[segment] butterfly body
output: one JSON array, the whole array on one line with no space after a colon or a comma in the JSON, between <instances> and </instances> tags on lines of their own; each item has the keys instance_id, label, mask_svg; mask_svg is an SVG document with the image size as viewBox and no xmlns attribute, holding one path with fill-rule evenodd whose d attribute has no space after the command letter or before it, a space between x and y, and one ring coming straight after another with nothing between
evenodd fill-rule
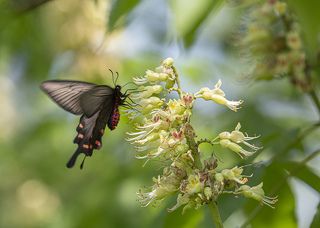
<instances>
[{"instance_id":1,"label":"butterfly body","mask_svg":"<svg viewBox=\"0 0 320 228\"><path fill-rule=\"evenodd\" d=\"M119 105L120 104L116 101L112 112L108 122L108 127L110 130L114 130L118 124L120 119Z\"/></svg>"},{"instance_id":2,"label":"butterfly body","mask_svg":"<svg viewBox=\"0 0 320 228\"><path fill-rule=\"evenodd\" d=\"M91 83L76 81L54 80L50 80L42 83L41 87L43 91L47 93L52 100L65 110L76 115L81 115L79 123L76 129L77 133L76 137L74 139L74 143L79 146L72 156L67 164L68 169L69 168L73 167L79 154L83 153L86 156L92 156L93 150L102 148L102 144L101 140L107 125L110 130L115 129L119 122L120 118L119 106L123 105L127 95L121 93L121 86L117 85L114 89L106 85L98 85Z\"/></svg>"}]
</instances>

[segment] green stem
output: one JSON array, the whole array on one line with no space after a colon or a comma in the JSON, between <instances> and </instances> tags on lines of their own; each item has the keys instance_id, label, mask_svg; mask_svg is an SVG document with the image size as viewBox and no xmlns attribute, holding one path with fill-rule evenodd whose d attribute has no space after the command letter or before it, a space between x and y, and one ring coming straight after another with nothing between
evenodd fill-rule
<instances>
[{"instance_id":1,"label":"green stem","mask_svg":"<svg viewBox=\"0 0 320 228\"><path fill-rule=\"evenodd\" d=\"M223 228L223 224L221 219L218 207L216 203L216 202L213 201L211 204L208 204L209 208L210 208L211 212L214 222L216 228Z\"/></svg>"},{"instance_id":2,"label":"green stem","mask_svg":"<svg viewBox=\"0 0 320 228\"><path fill-rule=\"evenodd\" d=\"M203 169L200 157L199 149L198 151L199 141L198 144L195 140L195 133L193 128L190 124L186 124L185 127L185 134L187 141L188 144L192 152L192 155L194 159L195 165L197 169L201 170ZM215 201L212 201L212 203L208 204L209 208L210 208L213 219L214 225L215 223L216 228L223 228L223 224L220 215L219 210ZM207 142L207 140L203 140L199 142Z\"/></svg>"},{"instance_id":3,"label":"green stem","mask_svg":"<svg viewBox=\"0 0 320 228\"><path fill-rule=\"evenodd\" d=\"M317 122L310 126L309 126L301 131L293 141L286 146L283 150L273 156L272 160L274 160L278 158L282 157L288 153L289 151L300 143L310 134L320 127L320 122Z\"/></svg>"},{"instance_id":4,"label":"green stem","mask_svg":"<svg viewBox=\"0 0 320 228\"><path fill-rule=\"evenodd\" d=\"M308 92L308 93L316 107L317 107L318 112L320 115L320 102L318 97L314 89L310 89L312 90Z\"/></svg>"},{"instance_id":5,"label":"green stem","mask_svg":"<svg viewBox=\"0 0 320 228\"><path fill-rule=\"evenodd\" d=\"M184 128L185 132L186 139L192 153L194 160L195 167L200 170L204 169L203 168L198 147L200 143L207 142L211 144L212 144L210 140L203 140L197 143L195 140L196 135L194 130L191 124L187 123ZM209 208L210 208L213 219L214 225L215 223L216 228L223 228L223 224L220 215L216 202L213 201L212 203L208 204ZM176 82L178 89L175 90L179 93L180 98L182 98L182 93L180 81L176 68L173 65L172 68L176 77Z\"/></svg>"},{"instance_id":6,"label":"green stem","mask_svg":"<svg viewBox=\"0 0 320 228\"><path fill-rule=\"evenodd\" d=\"M302 130L301 131L290 143L285 146L282 150L275 154L273 156L270 160L272 162L275 160L285 156L286 154L290 152L290 150L296 146L300 143L307 137L316 130L320 127L320 122L316 122ZM262 150L258 151L246 161L249 163L253 162L255 158L265 151L266 150ZM240 164L242 165L247 164L243 162Z\"/></svg>"},{"instance_id":7,"label":"green stem","mask_svg":"<svg viewBox=\"0 0 320 228\"><path fill-rule=\"evenodd\" d=\"M172 69L176 77L175 80L177 84L179 90L178 91L178 92L180 96L181 99L182 97L181 85L178 73L175 67L173 66L172 65Z\"/></svg>"},{"instance_id":8,"label":"green stem","mask_svg":"<svg viewBox=\"0 0 320 228\"><path fill-rule=\"evenodd\" d=\"M195 140L195 136L196 136L193 128L190 124L186 124L184 129L185 131L185 133L186 139L192 153L192 157L193 156L196 168L200 170L202 169L202 165L199 152L198 149L198 145Z\"/></svg>"}]
</instances>

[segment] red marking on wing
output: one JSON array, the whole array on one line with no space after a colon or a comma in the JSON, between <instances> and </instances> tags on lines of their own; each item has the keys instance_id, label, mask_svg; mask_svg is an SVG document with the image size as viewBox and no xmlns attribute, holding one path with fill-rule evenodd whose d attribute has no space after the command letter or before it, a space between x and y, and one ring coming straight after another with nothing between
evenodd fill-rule
<instances>
[{"instance_id":1,"label":"red marking on wing","mask_svg":"<svg viewBox=\"0 0 320 228\"><path fill-rule=\"evenodd\" d=\"M96 139L95 144L97 147L98 148L102 147L101 146L101 142L97 140Z\"/></svg>"},{"instance_id":2,"label":"red marking on wing","mask_svg":"<svg viewBox=\"0 0 320 228\"><path fill-rule=\"evenodd\" d=\"M89 145L88 144L84 144L81 146L85 149L89 149Z\"/></svg>"}]
</instances>

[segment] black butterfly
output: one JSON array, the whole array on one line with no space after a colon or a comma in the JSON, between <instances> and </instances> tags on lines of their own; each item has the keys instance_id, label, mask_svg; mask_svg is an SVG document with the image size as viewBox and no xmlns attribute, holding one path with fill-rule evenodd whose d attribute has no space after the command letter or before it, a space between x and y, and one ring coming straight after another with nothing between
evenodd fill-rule
<instances>
[{"instance_id":1,"label":"black butterfly","mask_svg":"<svg viewBox=\"0 0 320 228\"><path fill-rule=\"evenodd\" d=\"M74 140L74 143L78 144L78 148L71 157L66 166L69 168L73 167L79 154L84 153L85 156L80 167L82 169L85 158L92 155L94 149L100 149L102 145L101 139L106 126L106 124L111 131L115 129L120 119L119 106L129 106L124 102L129 95L126 93L121 93L121 87L114 82L115 86L114 88L106 85L98 85L91 83L78 81L64 80L49 80L43 82L40 87L44 92L48 94L50 98L66 111L76 115L82 115L77 128L77 135Z\"/></svg>"}]
</instances>

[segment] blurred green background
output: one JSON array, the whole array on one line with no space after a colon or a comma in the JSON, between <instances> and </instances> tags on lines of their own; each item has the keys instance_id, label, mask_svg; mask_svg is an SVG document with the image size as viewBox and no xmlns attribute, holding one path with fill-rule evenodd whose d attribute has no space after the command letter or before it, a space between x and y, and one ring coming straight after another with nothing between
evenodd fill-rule
<instances>
[{"instance_id":1,"label":"blurred green background","mask_svg":"<svg viewBox=\"0 0 320 228\"><path fill-rule=\"evenodd\" d=\"M152 184L151 178L161 172L161 163L150 163L142 167L144 161L136 160L134 150L130 144L125 142L126 134L132 127L123 113L118 128L112 132L107 131L103 139L103 148L86 161L83 171L77 167L69 170L64 166L76 147L72 142L78 118L57 107L39 88L41 81L49 79L73 79L111 85L111 77L108 68L120 73L119 83L124 84L136 76L142 76L147 69L154 69L165 57L173 57L182 81L182 86L186 91L195 92L203 86L213 87L219 78L223 81L223 88L229 98L236 100L242 98L245 102L242 109L235 113L217 105L200 101L196 105L192 121L199 137L214 137L218 132L234 129L237 122L241 122L244 131L251 135L261 135L260 143L265 149L253 160L259 165L248 167L247 174L255 173L251 185L264 181L266 195L279 195L279 200L274 210L267 207L260 208L256 201L227 195L219 200L218 204L226 227L238 227L248 220L253 227L308 227L312 223L314 227L320 227L319 215L315 216L320 198L319 157L298 167L299 172L293 172L287 179L288 171L296 169L296 164L320 147L320 132L318 128L319 114L308 97L291 86L286 79L266 82L255 82L247 79L248 68L234 43L241 23L245 18L245 7L236 7L234 1L229 5L222 1L202 0L194 1L172 0L148 0L143 1L105 0L0 0L0 153L0 227L203 227L212 227L213 223L208 208L190 211L182 216L181 209L170 214L165 209L175 204L174 197L155 207L142 208L136 200L136 193L140 188ZM319 3L315 1L292 1L288 3L300 16L306 38L319 37ZM237 156L221 149L222 168L242 163ZM201 150L210 152L211 147L202 146Z\"/></svg>"}]
</instances>

